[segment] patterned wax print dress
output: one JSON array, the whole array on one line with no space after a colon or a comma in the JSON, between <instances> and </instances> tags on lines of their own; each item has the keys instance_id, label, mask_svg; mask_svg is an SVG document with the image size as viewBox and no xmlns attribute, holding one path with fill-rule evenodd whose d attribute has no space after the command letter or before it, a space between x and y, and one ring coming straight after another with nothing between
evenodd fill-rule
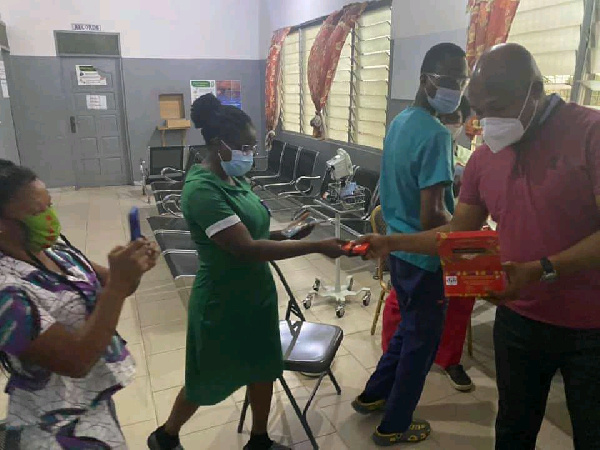
<instances>
[{"instance_id":1,"label":"patterned wax print dress","mask_svg":"<svg viewBox=\"0 0 600 450\"><path fill-rule=\"evenodd\" d=\"M198 251L199 269L193 286L189 303L185 385L187 399L199 405L213 405L225 399L239 388L252 383L275 381L283 372L283 360L279 328L277 294L273 276L267 263L241 260L218 246L210 237L240 222L245 225L254 240L270 238L270 217L268 211L243 179L236 179L236 186L230 185L202 166L196 165L188 174L182 194L182 209Z\"/></svg>"},{"instance_id":2,"label":"patterned wax print dress","mask_svg":"<svg viewBox=\"0 0 600 450\"><path fill-rule=\"evenodd\" d=\"M103 355L84 378L77 379L56 374L40 367L20 360L19 356L27 349L30 343L58 322L71 331L81 328L94 307L101 287L93 269L78 251L63 245L58 245L45 253L66 273L69 284L56 275L39 269L29 264L0 253L0 348L11 367L6 392L10 395L7 419L8 434L6 448L29 450L57 450L126 449L125 441L118 422L111 396L132 381L135 373L135 364L122 339L116 334Z\"/></svg>"}]
</instances>

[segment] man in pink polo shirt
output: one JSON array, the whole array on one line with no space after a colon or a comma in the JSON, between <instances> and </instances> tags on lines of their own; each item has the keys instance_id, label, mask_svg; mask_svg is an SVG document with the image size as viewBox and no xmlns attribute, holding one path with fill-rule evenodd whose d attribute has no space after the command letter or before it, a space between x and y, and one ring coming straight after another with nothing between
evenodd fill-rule
<instances>
[{"instance_id":1,"label":"man in pink polo shirt","mask_svg":"<svg viewBox=\"0 0 600 450\"><path fill-rule=\"evenodd\" d=\"M545 96L542 76L531 54L522 47L514 44L504 44L493 48L482 56L473 73L468 94L472 106L481 121L485 144L474 153L465 170L459 203L450 224L421 233L386 236L369 235L360 240L371 243L370 257L377 257L393 251L437 254L436 235L438 231L472 231L481 229L489 213L498 224L501 253L509 281L506 291L493 294L491 301L498 304L494 329L494 340L499 398L499 408L496 424L496 450L533 450L543 418L552 378L559 369L563 376L569 412L573 427L575 447L579 449L600 449L600 112L573 104L567 104L555 95Z\"/></svg>"}]
</instances>

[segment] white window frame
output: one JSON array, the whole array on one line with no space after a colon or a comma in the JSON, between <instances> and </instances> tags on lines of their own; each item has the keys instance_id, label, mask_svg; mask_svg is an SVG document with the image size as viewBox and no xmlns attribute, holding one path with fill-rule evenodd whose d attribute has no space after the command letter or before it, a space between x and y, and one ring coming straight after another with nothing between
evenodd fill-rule
<instances>
[{"instance_id":1,"label":"white window frame","mask_svg":"<svg viewBox=\"0 0 600 450\"><path fill-rule=\"evenodd\" d=\"M300 85L299 105L300 115L298 126L294 123L286 128L285 111L292 108L286 108L286 91L285 76L282 72L281 111L281 126L283 131L290 133L298 133L308 136L312 136L313 130L308 124L308 116L313 117L314 107L311 100L307 105L307 100L310 96L305 78L307 68L305 63L311 48L306 48L304 34L306 30L311 29L311 35L315 26L319 27L325 19L323 18L305 25L299 26L289 34L298 33L300 55L299 59ZM337 139L328 137L327 140L378 150L383 150L383 135L380 145L370 145L360 144L366 140L360 138L358 119L361 109L358 103L358 91L357 86L362 68L358 66L359 56L360 25L358 23L348 36L345 45L350 45L351 64L348 106L342 106L348 110L347 116L348 124L346 137L342 140L338 132ZM389 94L391 79L391 0L384 0L375 7L368 9L365 13L387 10L390 10L389 31L387 38L389 42L388 59L385 69L387 73L385 100L385 108L383 108L383 120L379 119L385 134L389 101ZM330 105L332 95L331 91L327 104L322 112L327 131L329 121L328 111L334 106ZM282 51L282 71L285 67L285 51ZM372 108L377 110L381 116L381 108Z\"/></svg>"}]
</instances>

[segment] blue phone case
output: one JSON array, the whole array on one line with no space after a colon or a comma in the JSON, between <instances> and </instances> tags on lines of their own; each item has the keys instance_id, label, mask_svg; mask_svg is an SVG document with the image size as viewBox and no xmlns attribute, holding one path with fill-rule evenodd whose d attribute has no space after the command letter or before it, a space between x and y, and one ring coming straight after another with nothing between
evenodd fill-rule
<instances>
[{"instance_id":1,"label":"blue phone case","mask_svg":"<svg viewBox=\"0 0 600 450\"><path fill-rule=\"evenodd\" d=\"M134 241L142 237L139 216L139 211L137 207L133 207L129 214L129 223L130 227L131 241Z\"/></svg>"}]
</instances>

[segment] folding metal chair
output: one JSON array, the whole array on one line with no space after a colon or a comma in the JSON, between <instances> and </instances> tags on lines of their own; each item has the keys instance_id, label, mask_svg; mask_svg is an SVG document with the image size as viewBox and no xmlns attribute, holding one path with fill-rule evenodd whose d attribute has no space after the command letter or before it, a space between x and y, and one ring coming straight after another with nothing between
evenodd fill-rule
<instances>
[{"instance_id":1,"label":"folding metal chair","mask_svg":"<svg viewBox=\"0 0 600 450\"><path fill-rule=\"evenodd\" d=\"M270 262L281 281L289 298L286 312L285 320L280 321L280 330L282 349L284 357L284 370L318 375L317 383L302 411L282 375L279 380L314 449L319 448L307 419L307 412L324 378L329 376L338 395L342 394L341 389L331 370L332 364L343 338L343 330L339 327L327 324L306 322L301 310L279 266L275 262ZM238 427L238 433L242 432L245 419L249 404L249 398L247 390ZM297 321L290 320L292 314L297 317Z\"/></svg>"}]
</instances>

